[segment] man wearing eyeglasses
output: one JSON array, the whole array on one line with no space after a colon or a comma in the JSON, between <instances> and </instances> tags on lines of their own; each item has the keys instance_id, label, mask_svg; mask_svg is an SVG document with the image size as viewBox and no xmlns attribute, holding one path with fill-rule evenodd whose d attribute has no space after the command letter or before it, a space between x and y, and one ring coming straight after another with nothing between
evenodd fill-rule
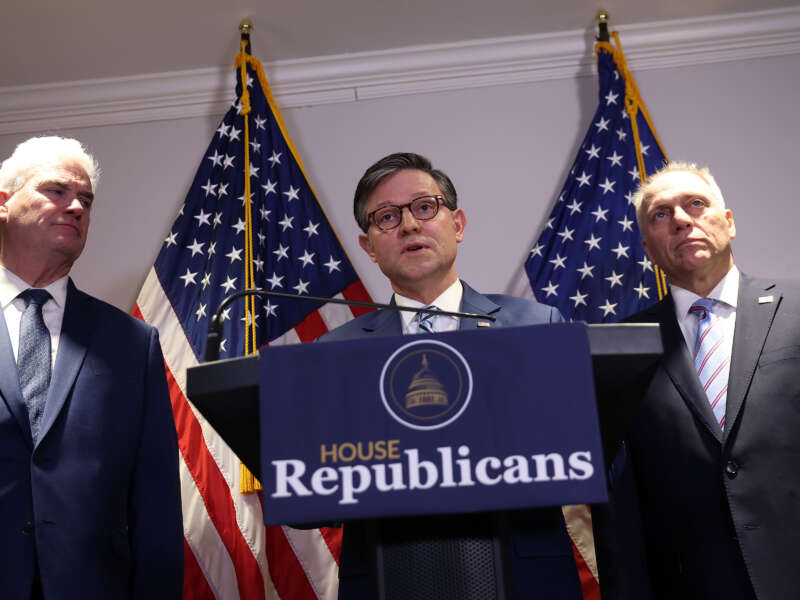
<instances>
[{"instance_id":1,"label":"man wearing eyeglasses","mask_svg":"<svg viewBox=\"0 0 800 600\"><path fill-rule=\"evenodd\" d=\"M412 153L394 153L383 158L367 169L357 186L354 199L354 216L363 232L359 237L359 244L389 279L394 293L392 302L402 306L422 307L432 306L439 310L472 312L491 315L496 318L491 327L561 322L562 318L557 309L531 301L508 296L479 294L457 276L456 265L457 245L463 241L467 219L464 210L457 207L457 194L453 183L445 173L433 168L428 158ZM419 317L413 312L376 311L349 322L323 337L324 341L350 339L371 334L393 335L419 333ZM430 328L437 332L486 326L488 322L436 315Z\"/></svg>"},{"instance_id":2,"label":"man wearing eyeglasses","mask_svg":"<svg viewBox=\"0 0 800 600\"><path fill-rule=\"evenodd\" d=\"M557 309L528 300L500 295L481 295L457 277L455 262L458 244L463 241L467 217L458 206L455 188L446 174L432 166L428 158L412 153L397 153L386 156L367 169L356 188L353 213L362 231L358 243L389 279L394 292L392 302L400 306L421 307L486 314L495 317L492 327L554 323L563 320ZM345 523L340 568L339 598L372 598L371 565L377 535L385 548L399 545L430 562L438 575L432 579L420 578L413 597L459 598L465 600L484 597L479 585L469 585L455 595L444 579L458 571L471 573L476 581L485 577L473 566L485 559L491 567L497 550L493 545L499 527L508 529L507 546L502 551L511 567L506 587L512 598L538 597L559 600L580 600L582 596L577 570L560 508L556 508L512 512L502 524L496 516L482 515L421 517L394 520L376 532L362 522ZM379 310L354 319L320 338L325 341L469 329L485 326L486 322L439 315L429 319L420 313Z\"/></svg>"}]
</instances>

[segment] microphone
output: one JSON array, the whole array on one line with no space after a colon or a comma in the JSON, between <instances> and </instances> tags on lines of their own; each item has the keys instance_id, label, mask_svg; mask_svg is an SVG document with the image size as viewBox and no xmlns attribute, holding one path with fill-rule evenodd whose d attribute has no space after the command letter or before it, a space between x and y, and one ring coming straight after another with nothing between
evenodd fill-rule
<instances>
[{"instance_id":1,"label":"microphone","mask_svg":"<svg viewBox=\"0 0 800 600\"><path fill-rule=\"evenodd\" d=\"M379 309L420 313L425 312L430 314L482 320L494 322L496 317L474 313L433 310L423 307L417 308L378 303L323 297L269 291L262 289L250 289L236 292L224 298L210 320L207 336L205 356L204 361L208 362L218 360L221 334L221 324L220 317L225 307L237 299L248 296L271 297L302 300L311 302L339 304Z\"/></svg>"}]
</instances>

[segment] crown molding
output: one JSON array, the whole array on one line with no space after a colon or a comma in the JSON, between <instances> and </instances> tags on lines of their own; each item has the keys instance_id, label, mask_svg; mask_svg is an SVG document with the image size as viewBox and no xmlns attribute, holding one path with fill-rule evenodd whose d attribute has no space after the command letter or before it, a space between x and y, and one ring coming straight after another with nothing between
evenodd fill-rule
<instances>
[{"instance_id":1,"label":"crown molding","mask_svg":"<svg viewBox=\"0 0 800 600\"><path fill-rule=\"evenodd\" d=\"M383 97L587 76L594 68L591 33L586 29L561 32L399 48L389 50L264 63L276 102L283 108L350 102ZM0 88L0 135L216 115L223 113L231 101L234 84L233 68L217 68ZM733 61L800 53L800 7L618 26L629 67L635 71Z\"/></svg>"}]
</instances>

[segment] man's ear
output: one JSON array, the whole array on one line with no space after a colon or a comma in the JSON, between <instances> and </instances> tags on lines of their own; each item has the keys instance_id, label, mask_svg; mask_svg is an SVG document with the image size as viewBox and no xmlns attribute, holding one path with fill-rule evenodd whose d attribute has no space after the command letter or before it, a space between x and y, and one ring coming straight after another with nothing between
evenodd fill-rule
<instances>
[{"instance_id":1,"label":"man's ear","mask_svg":"<svg viewBox=\"0 0 800 600\"><path fill-rule=\"evenodd\" d=\"M725 212L726 219L728 223L728 228L729 236L732 240L736 235L736 230L735 223L732 211L728 208Z\"/></svg>"},{"instance_id":2,"label":"man's ear","mask_svg":"<svg viewBox=\"0 0 800 600\"><path fill-rule=\"evenodd\" d=\"M0 190L0 223L4 223L7 222L8 214L8 208L6 204L10 196L5 190Z\"/></svg>"},{"instance_id":3,"label":"man's ear","mask_svg":"<svg viewBox=\"0 0 800 600\"><path fill-rule=\"evenodd\" d=\"M371 243L367 234L359 234L358 238L359 244L364 251L368 254L370 258L373 262L377 262L377 260Z\"/></svg>"},{"instance_id":4,"label":"man's ear","mask_svg":"<svg viewBox=\"0 0 800 600\"><path fill-rule=\"evenodd\" d=\"M459 244L463 239L467 220L465 212L459 208L452 212L452 217L456 232L456 240Z\"/></svg>"}]
</instances>

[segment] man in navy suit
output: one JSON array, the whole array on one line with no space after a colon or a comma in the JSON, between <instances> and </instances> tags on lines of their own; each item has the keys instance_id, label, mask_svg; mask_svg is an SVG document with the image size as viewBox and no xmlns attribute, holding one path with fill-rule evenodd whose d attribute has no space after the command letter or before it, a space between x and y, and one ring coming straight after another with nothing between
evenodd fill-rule
<instances>
[{"instance_id":1,"label":"man in navy suit","mask_svg":"<svg viewBox=\"0 0 800 600\"><path fill-rule=\"evenodd\" d=\"M177 444L158 336L153 328L78 290L67 275L85 245L98 173L95 161L76 140L49 137L26 140L0 167L0 443L0 597L17 600L32 598L67 599L180 598L182 583L183 550Z\"/></svg>"},{"instance_id":2,"label":"man in navy suit","mask_svg":"<svg viewBox=\"0 0 800 600\"><path fill-rule=\"evenodd\" d=\"M463 241L466 222L465 212L457 206L456 190L447 175L433 167L428 159L410 152L388 155L370 167L358 183L354 200L354 216L363 232L359 237L359 244L388 278L394 291L392 302L400 306L419 307L432 306L441 310L489 314L496 318L493 327L562 322L557 309L526 300L500 295L482 295L457 277L455 262L458 244ZM340 598L371 598L373 588L370 580L375 543L383 543L385 557L392 546L403 546L408 556L437 561L435 565L419 565L415 572L420 581L405 581L407 593L413 597L482 598L482 579L509 575L490 572L481 575L458 553L483 553L492 560L492 537L506 529L504 553L511 568L506 587L514 598L582 599L581 589L569 539L560 508L513 512L503 517L484 515L422 517L396 520L382 525L381 532L363 523L345 523L340 566ZM369 337L485 327L486 322L439 315L430 319L420 318L420 313L379 310L353 320L320 338L327 341ZM448 587L447 582L457 580L465 589ZM430 579L422 579L421 572L433 573ZM455 571L468 571L459 579Z\"/></svg>"},{"instance_id":3,"label":"man in navy suit","mask_svg":"<svg viewBox=\"0 0 800 600\"><path fill-rule=\"evenodd\" d=\"M637 215L644 245L652 261L664 270L670 281L670 294L662 301L632 318L633 322L660 322L665 355L641 404L627 444L639 501L651 590L655 598L672 599L778 600L798 596L796 579L800 564L797 542L800 531L800 295L798 284L746 276L734 264L731 242L737 233L734 220L710 171L685 163L672 163L653 176L636 194Z\"/></svg>"}]
</instances>

